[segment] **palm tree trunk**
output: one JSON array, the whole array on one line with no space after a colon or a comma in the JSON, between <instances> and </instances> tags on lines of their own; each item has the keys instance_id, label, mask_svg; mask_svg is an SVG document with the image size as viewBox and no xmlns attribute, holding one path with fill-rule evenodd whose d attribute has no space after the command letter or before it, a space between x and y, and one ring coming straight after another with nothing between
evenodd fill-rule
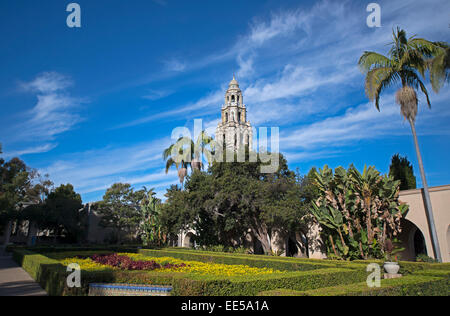
<instances>
[{"instance_id":1,"label":"palm tree trunk","mask_svg":"<svg viewBox=\"0 0 450 316\"><path fill-rule=\"evenodd\" d=\"M442 259L435 225L431 201L430 197L427 183L424 170L423 163L419 147L414 121L410 119L409 121L413 135L418 162L422 181L424 190L425 209L427 214L432 244L434 249L435 258L440 262L442 262Z\"/></svg>"}]
</instances>

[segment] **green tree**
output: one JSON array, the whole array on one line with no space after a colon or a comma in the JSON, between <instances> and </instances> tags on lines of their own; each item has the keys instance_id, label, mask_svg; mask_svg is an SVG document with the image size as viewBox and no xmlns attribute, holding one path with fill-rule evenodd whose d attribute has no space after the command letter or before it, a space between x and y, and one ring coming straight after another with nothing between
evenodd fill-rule
<instances>
[{"instance_id":1,"label":"green tree","mask_svg":"<svg viewBox=\"0 0 450 316\"><path fill-rule=\"evenodd\" d=\"M144 197L144 191L134 191L130 184L116 183L107 189L102 201L98 202L95 206L101 216L100 225L106 228L110 228L113 230L115 239L120 243L123 239L124 235L128 236L135 231L138 226L141 219L139 212L139 209L141 201Z\"/></svg>"},{"instance_id":2,"label":"green tree","mask_svg":"<svg viewBox=\"0 0 450 316\"><path fill-rule=\"evenodd\" d=\"M389 171L389 175L395 179L400 181L400 190L405 190L416 189L416 178L414 174L413 168L411 164L406 157L401 157L398 153L392 157L390 166Z\"/></svg>"},{"instance_id":3,"label":"green tree","mask_svg":"<svg viewBox=\"0 0 450 316\"><path fill-rule=\"evenodd\" d=\"M87 213L83 207L81 196L76 192L71 184L62 185L49 192L47 197L42 201L29 206L22 211L22 220L29 220L31 225L36 225L41 230L46 229L52 231L54 237L63 236L68 243L81 242L85 236L87 225Z\"/></svg>"},{"instance_id":4,"label":"green tree","mask_svg":"<svg viewBox=\"0 0 450 316\"><path fill-rule=\"evenodd\" d=\"M428 106L431 107L427 89L422 81L421 77L425 77L425 71L430 68L428 61L441 53L441 44L428 41L424 39L412 37L407 38L405 31L398 28L393 33L393 41L391 44L391 48L387 56L374 52L364 52L360 58L358 63L362 71L366 74L365 85L366 94L371 101L375 101L375 106L379 110L379 102L380 94L390 87L399 83L401 84L401 88L396 92L396 101L400 106L401 114L410 124L414 140L422 182L424 187L426 209L430 223L435 254L439 261L441 261L440 249L435 227L431 202L423 164L418 142L415 125L415 121L418 109L418 102L417 95L415 90L420 88L426 98Z\"/></svg>"},{"instance_id":5,"label":"green tree","mask_svg":"<svg viewBox=\"0 0 450 316\"><path fill-rule=\"evenodd\" d=\"M262 174L260 171L262 163L258 156L256 162L249 162L250 153L247 148L245 162L237 162L237 156L233 162L214 162L207 172L194 171L186 180L185 191L172 190L168 191L167 200L164 206L165 214L171 213L172 223L176 223L177 229L194 229L197 234L197 242L203 246L222 245L228 248L243 245L245 237L250 228L251 235L260 242L265 253L271 253L271 239L275 231L282 234L287 234L289 230L299 229L304 220L304 216L307 212L303 191L302 179L288 169L287 163L283 156L279 155L279 167L274 174Z\"/></svg>"},{"instance_id":6,"label":"green tree","mask_svg":"<svg viewBox=\"0 0 450 316\"><path fill-rule=\"evenodd\" d=\"M187 229L190 224L194 222L194 218L190 216L190 210L188 206L187 199L188 192L182 191L180 187L176 185L171 185L167 190L165 195L166 199L165 203L162 204L161 213L161 223L164 233L168 235L168 239L174 242L176 238L180 231Z\"/></svg>"}]
</instances>

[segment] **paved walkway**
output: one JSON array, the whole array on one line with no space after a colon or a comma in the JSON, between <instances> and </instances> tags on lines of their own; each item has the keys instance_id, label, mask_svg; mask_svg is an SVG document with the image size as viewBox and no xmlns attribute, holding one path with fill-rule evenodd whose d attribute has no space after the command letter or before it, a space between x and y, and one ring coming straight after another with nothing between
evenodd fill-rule
<instances>
[{"instance_id":1,"label":"paved walkway","mask_svg":"<svg viewBox=\"0 0 450 316\"><path fill-rule=\"evenodd\" d=\"M31 278L27 272L21 268L13 261L11 257L4 254L0 248L0 296L44 296L48 294Z\"/></svg>"}]
</instances>

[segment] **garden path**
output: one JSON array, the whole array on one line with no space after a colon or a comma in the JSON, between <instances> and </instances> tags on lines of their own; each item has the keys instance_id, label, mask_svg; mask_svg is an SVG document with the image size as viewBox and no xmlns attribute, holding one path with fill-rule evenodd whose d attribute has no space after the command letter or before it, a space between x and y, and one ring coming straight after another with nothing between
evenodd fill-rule
<instances>
[{"instance_id":1,"label":"garden path","mask_svg":"<svg viewBox=\"0 0 450 316\"><path fill-rule=\"evenodd\" d=\"M11 257L4 253L2 249L0 249L0 296L46 296L47 294L29 275L27 272L20 267L13 261Z\"/></svg>"}]
</instances>

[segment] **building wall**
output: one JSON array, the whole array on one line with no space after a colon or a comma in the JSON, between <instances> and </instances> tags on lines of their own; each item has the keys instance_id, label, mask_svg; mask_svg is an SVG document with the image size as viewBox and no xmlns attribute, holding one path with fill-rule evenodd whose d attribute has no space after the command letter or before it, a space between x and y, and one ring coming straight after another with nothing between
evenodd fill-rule
<instances>
[{"instance_id":1,"label":"building wall","mask_svg":"<svg viewBox=\"0 0 450 316\"><path fill-rule=\"evenodd\" d=\"M434 187L429 188L435 223L443 262L450 262L450 185ZM422 233L424 237L428 256L435 258L431 241L431 237L426 213L422 190L420 188L415 190L409 190L400 192L400 200L408 204L410 208L409 212L406 217L406 219L415 225ZM407 237L411 238L411 235Z\"/></svg>"}]
</instances>

